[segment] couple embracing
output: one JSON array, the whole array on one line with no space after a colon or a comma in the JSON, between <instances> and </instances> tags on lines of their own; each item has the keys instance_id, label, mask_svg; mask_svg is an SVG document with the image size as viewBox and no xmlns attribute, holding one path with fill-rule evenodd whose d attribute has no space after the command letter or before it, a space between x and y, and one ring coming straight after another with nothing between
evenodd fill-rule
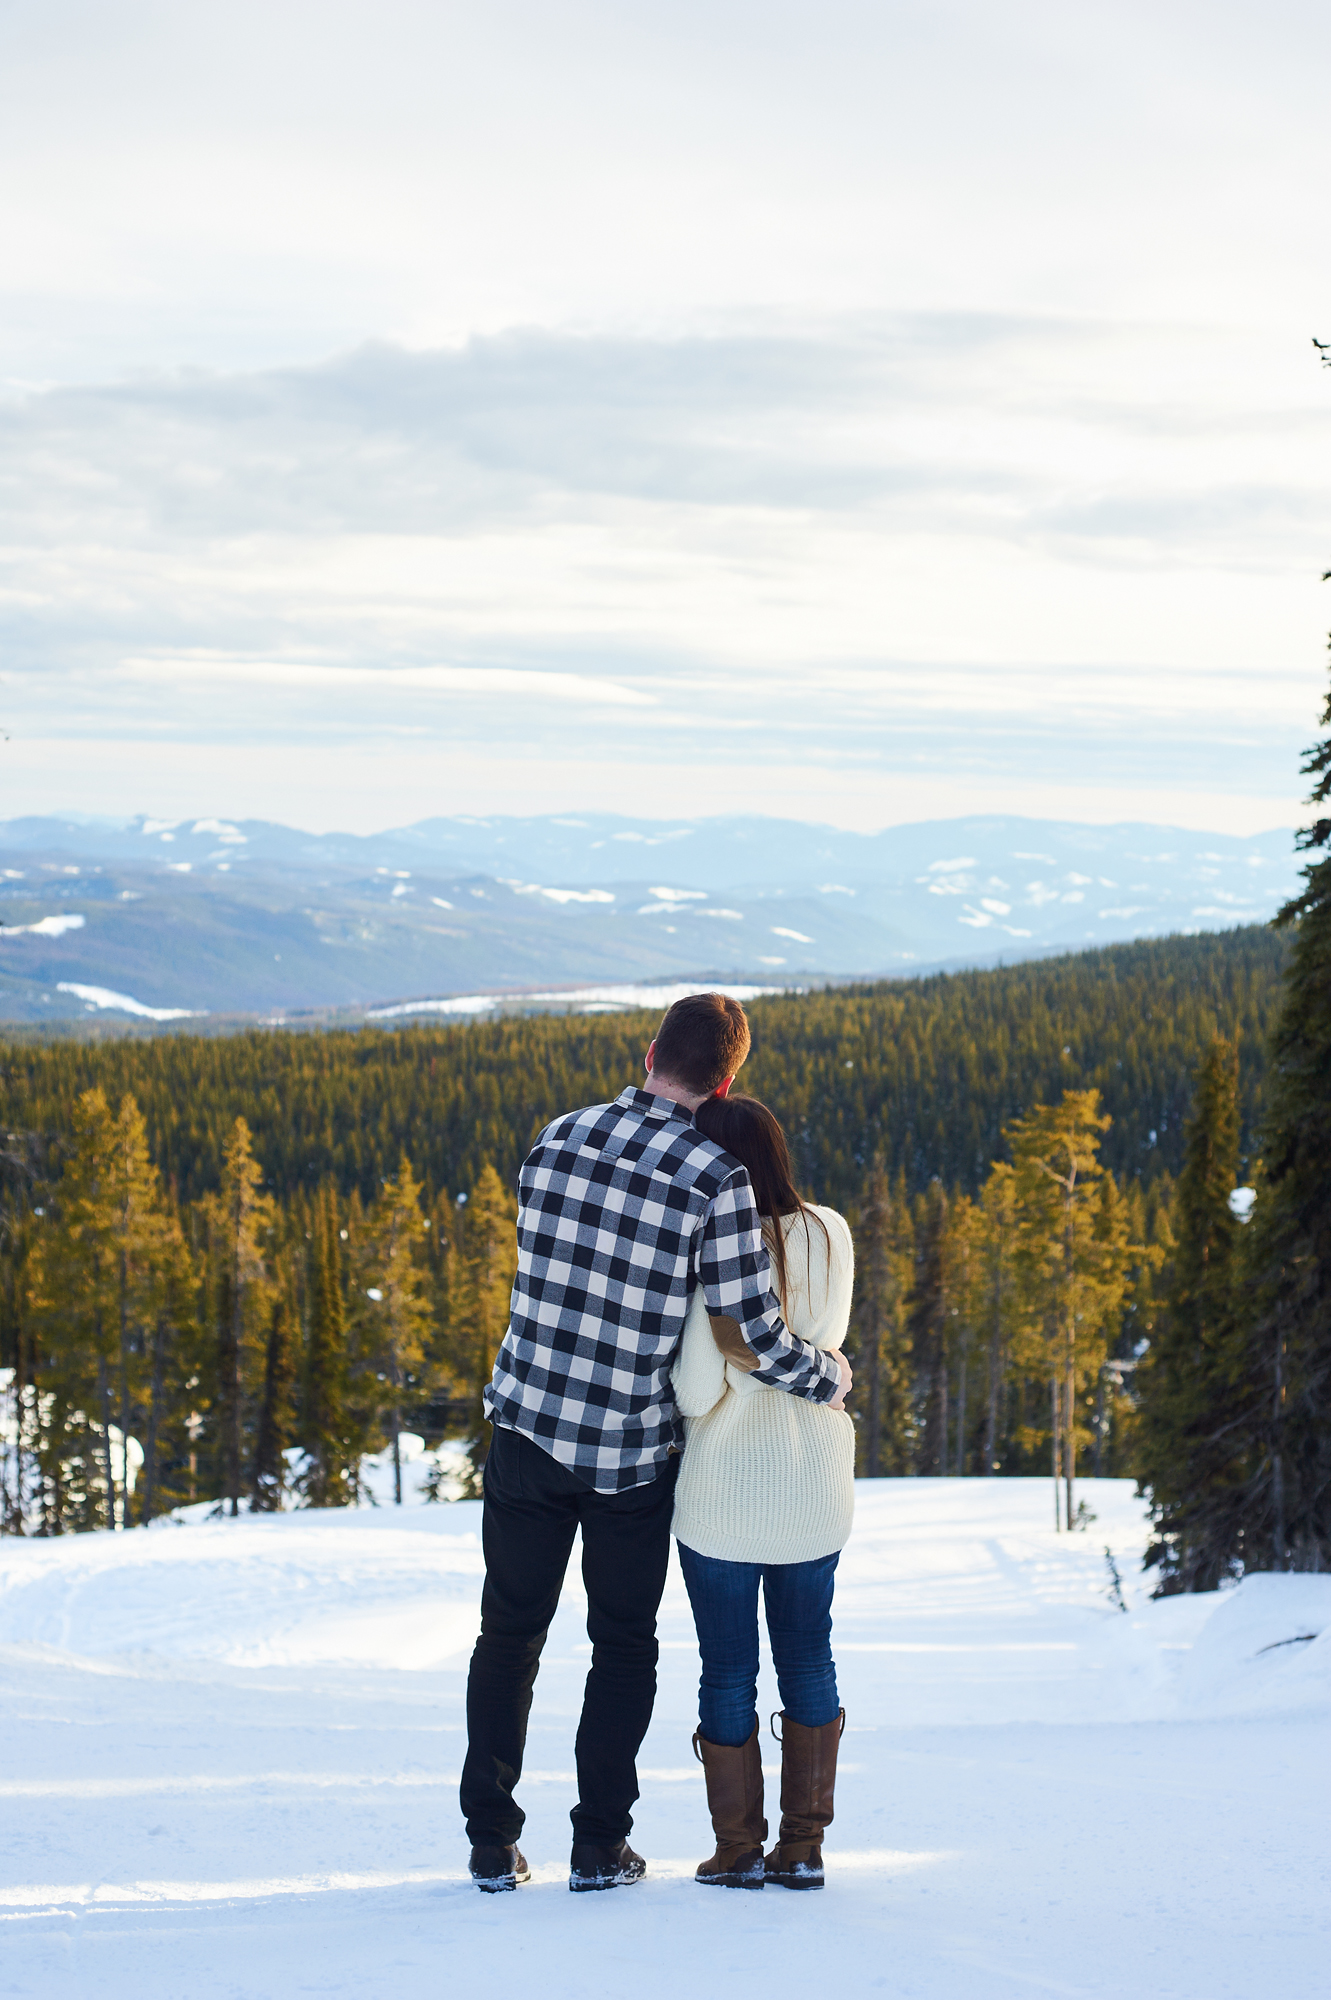
<instances>
[{"instance_id":1,"label":"couple embracing","mask_svg":"<svg viewBox=\"0 0 1331 2000\"><path fill-rule=\"evenodd\" d=\"M701 1646L700 1719L693 1746L703 1766L717 1851L697 1869L697 1882L720 1887L822 1887L822 1832L831 1821L841 1711L830 1644L834 1569L852 1525L854 1432L844 1405L852 1374L838 1347L848 1322L853 1269L851 1234L839 1214L800 1201L780 1123L757 1100L727 1095L749 1051L749 1026L738 1001L709 992L673 1004L647 1053L645 1085L558 1119L541 1134L519 1175L518 1264L509 1326L485 1401L494 1432L484 1472L482 1623L467 1682L468 1749L460 1787L475 1881L483 1891L511 1890L530 1876L517 1842L525 1817L515 1798L538 1662L579 1527L592 1656L577 1739L570 1889L601 1891L641 1880L647 1864L627 1843L638 1791L635 1758L650 1721L656 1686L656 1620L674 1532ZM782 1704L781 1825L768 1855L756 1702L760 1584Z\"/></svg>"}]
</instances>

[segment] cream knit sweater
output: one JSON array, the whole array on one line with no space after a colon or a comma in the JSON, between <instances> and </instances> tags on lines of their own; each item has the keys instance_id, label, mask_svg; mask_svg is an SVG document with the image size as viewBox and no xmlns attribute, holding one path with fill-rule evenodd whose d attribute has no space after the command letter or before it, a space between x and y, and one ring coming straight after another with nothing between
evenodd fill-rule
<instances>
[{"instance_id":1,"label":"cream knit sweater","mask_svg":"<svg viewBox=\"0 0 1331 2000\"><path fill-rule=\"evenodd\" d=\"M854 1430L850 1415L764 1385L722 1355L699 1287L693 1295L672 1377L678 1404L685 1418L686 1441L676 1492L672 1530L677 1539L702 1555L738 1562L788 1564L820 1559L844 1547L853 1518ZM853 1282L853 1243L848 1225L836 1211L816 1205L812 1212L825 1223L831 1251L815 1221L806 1226L800 1215L783 1218L789 1294L786 1322L791 1332L822 1350L839 1346L847 1330Z\"/></svg>"}]
</instances>

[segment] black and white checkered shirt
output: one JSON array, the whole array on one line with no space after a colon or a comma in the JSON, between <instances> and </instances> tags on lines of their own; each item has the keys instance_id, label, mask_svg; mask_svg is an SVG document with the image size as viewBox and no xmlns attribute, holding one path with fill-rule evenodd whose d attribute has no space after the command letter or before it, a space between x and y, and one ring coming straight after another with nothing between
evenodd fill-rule
<instances>
[{"instance_id":1,"label":"black and white checkered shirt","mask_svg":"<svg viewBox=\"0 0 1331 2000\"><path fill-rule=\"evenodd\" d=\"M523 1433L597 1489L611 1493L649 1482L684 1435L669 1379L693 1288L701 1283L709 1313L733 1317L756 1359L755 1379L815 1401L831 1401L840 1386L837 1363L790 1334L781 1319L748 1173L696 1128L688 1111L671 1100L630 1086L610 1105L595 1106L560 1117L543 1132L519 1173L518 1264L509 1324L484 1401L492 1423Z\"/></svg>"}]
</instances>

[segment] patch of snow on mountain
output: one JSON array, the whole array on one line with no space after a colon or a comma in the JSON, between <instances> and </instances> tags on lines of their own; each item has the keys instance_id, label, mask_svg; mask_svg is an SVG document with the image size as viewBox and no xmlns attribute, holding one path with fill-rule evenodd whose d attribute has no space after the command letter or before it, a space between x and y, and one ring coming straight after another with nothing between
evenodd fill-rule
<instances>
[{"instance_id":1,"label":"patch of snow on mountain","mask_svg":"<svg viewBox=\"0 0 1331 2000\"><path fill-rule=\"evenodd\" d=\"M140 1002L132 997L103 987L73 982L58 982L57 990L83 1000L89 1009L100 1009L124 1012L134 1016L160 1021L204 1017L208 1010L193 1010L181 1008L155 1008Z\"/></svg>"},{"instance_id":2,"label":"patch of snow on mountain","mask_svg":"<svg viewBox=\"0 0 1331 2000\"><path fill-rule=\"evenodd\" d=\"M426 999L367 1010L366 1018L372 1020L397 1018L415 1014L465 1015L482 1013L493 1009L498 1003L496 996L459 996L447 998Z\"/></svg>"},{"instance_id":3,"label":"patch of snow on mountain","mask_svg":"<svg viewBox=\"0 0 1331 2000\"><path fill-rule=\"evenodd\" d=\"M22 933L48 937L58 937L68 932L84 927L87 918L80 914L69 913L49 916L27 925L3 925L0 929L0 939Z\"/></svg>"}]
</instances>

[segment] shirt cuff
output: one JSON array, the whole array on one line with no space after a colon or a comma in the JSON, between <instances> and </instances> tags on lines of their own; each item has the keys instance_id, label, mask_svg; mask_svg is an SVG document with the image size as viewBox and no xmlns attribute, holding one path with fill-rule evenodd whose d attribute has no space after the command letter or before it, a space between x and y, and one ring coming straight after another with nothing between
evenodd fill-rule
<instances>
[{"instance_id":1,"label":"shirt cuff","mask_svg":"<svg viewBox=\"0 0 1331 2000\"><path fill-rule=\"evenodd\" d=\"M833 1372L830 1377L824 1374L810 1393L810 1400L822 1403L831 1402L839 1392L841 1380L840 1369L833 1360L832 1365ZM820 1351L819 1360L824 1364L830 1357L827 1350Z\"/></svg>"}]
</instances>

